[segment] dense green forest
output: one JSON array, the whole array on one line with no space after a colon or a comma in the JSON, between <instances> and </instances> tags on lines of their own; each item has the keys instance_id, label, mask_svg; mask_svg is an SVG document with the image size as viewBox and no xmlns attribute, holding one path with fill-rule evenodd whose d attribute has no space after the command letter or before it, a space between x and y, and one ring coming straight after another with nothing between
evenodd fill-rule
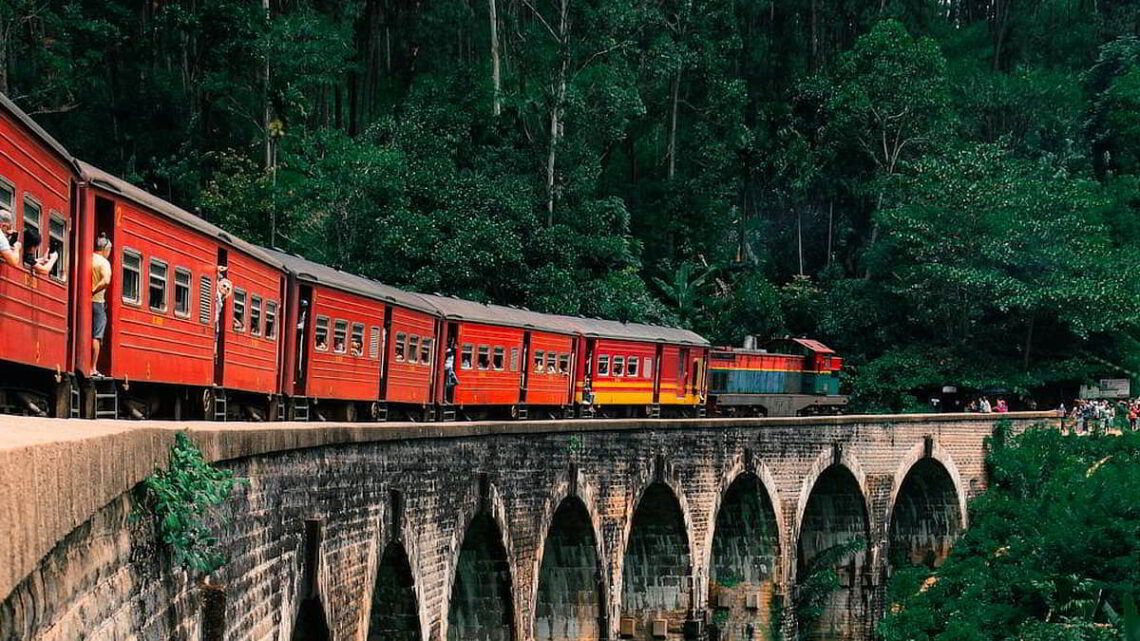
<instances>
[{"instance_id":1,"label":"dense green forest","mask_svg":"<svg viewBox=\"0 0 1140 641\"><path fill-rule=\"evenodd\" d=\"M1127 431L1121 436L1065 436L1055 429L1042 427L1010 439L999 432L988 458L990 488L970 504L970 526L939 569L914 568L896 573L888 587L887 615L877 628L884 641L1132 641L1140 638L1140 620L1134 604L1140 593L1140 511L1135 500L1140 493L1140 433Z\"/></svg>"},{"instance_id":2,"label":"dense green forest","mask_svg":"<svg viewBox=\"0 0 1140 641\"><path fill-rule=\"evenodd\" d=\"M910 409L943 384L1041 393L1093 376L1139 370L1140 126L1140 4L1128 0L213 0L1 0L0 5L0 88L79 155L249 238L397 285L556 312L684 324L718 342L737 343L746 335L809 334L831 343L848 357L850 387L862 409Z\"/></svg>"}]
</instances>

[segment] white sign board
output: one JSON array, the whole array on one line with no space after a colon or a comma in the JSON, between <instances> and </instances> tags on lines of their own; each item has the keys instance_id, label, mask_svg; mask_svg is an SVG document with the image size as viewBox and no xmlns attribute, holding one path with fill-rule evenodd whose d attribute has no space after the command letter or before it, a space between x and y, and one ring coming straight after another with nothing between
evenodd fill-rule
<instances>
[{"instance_id":1,"label":"white sign board","mask_svg":"<svg viewBox=\"0 0 1140 641\"><path fill-rule=\"evenodd\" d=\"M1082 385L1080 389L1080 397L1086 399L1125 399L1130 398L1130 380L1126 378L1120 379L1101 379L1097 385Z\"/></svg>"}]
</instances>

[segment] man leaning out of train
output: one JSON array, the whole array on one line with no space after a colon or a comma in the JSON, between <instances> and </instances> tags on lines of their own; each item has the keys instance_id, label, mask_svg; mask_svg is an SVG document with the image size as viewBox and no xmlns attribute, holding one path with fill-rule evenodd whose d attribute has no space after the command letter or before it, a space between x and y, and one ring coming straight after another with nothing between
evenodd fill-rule
<instances>
[{"instance_id":1,"label":"man leaning out of train","mask_svg":"<svg viewBox=\"0 0 1140 641\"><path fill-rule=\"evenodd\" d=\"M0 207L0 258L10 266L19 268L21 265L21 244L17 239L19 234L13 230L14 219L12 212L6 208Z\"/></svg>"}]
</instances>

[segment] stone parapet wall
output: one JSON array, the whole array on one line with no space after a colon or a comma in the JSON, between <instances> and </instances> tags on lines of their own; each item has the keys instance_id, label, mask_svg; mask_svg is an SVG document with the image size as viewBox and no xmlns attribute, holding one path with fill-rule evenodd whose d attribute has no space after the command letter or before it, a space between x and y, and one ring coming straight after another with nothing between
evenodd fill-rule
<instances>
[{"instance_id":1,"label":"stone parapet wall","mask_svg":"<svg viewBox=\"0 0 1140 641\"><path fill-rule=\"evenodd\" d=\"M197 639L201 624L201 604L194 581L165 564L148 519L130 519L136 499L131 490L165 458L175 430L186 429L209 457L252 481L231 502L236 517L221 536L231 562L210 579L225 589L225 639L288 639L305 595L306 520L320 523L316 597L334 639L365 639L379 560L389 542L398 541L407 552L422 640L446 640L456 567L468 525L480 514L490 517L509 572L509 616L500 617L511 639L534 639L535 602L547 528L565 497L580 497L590 522L570 531L593 530L602 609L596 621L566 626L544 614L543 630L604 630L617 639L621 618L635 614L651 620L655 614L622 612L623 564L637 502L650 485L663 484L677 498L688 549L687 586L643 586L654 589L684 587L690 619L703 619L708 606L710 558L718 506L730 484L743 473L754 474L773 508L779 563L771 569L776 597L789 594L796 575L796 543L815 480L834 463L849 470L865 503L870 544L864 573L871 595L869 613L860 619L862 637L879 609L892 506L908 469L921 459L933 459L949 472L960 508L985 485L983 439L991 433L994 415L910 415L767 419L644 421L630 420L444 424L286 424L240 425L54 421L10 418L0 420L0 521L8 534L0 542L0 639L69 639L82 630L88 639ZM1008 415L1018 429L1053 417L1042 413ZM543 599L594 603L547 587ZM580 618L589 607L566 608ZM671 624L670 638L682 632Z\"/></svg>"}]
</instances>

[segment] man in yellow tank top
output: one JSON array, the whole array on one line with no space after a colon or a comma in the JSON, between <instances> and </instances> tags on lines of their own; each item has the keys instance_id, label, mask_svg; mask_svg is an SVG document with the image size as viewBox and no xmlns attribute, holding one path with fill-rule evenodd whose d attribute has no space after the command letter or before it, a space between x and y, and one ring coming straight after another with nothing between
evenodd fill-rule
<instances>
[{"instance_id":1,"label":"man in yellow tank top","mask_svg":"<svg viewBox=\"0 0 1140 641\"><path fill-rule=\"evenodd\" d=\"M101 346L107 323L107 315L105 303L106 291L110 284L112 273L109 257L111 252L111 241L104 235L100 235L96 242L92 262L92 327L93 331L91 377L98 377L103 375L97 369Z\"/></svg>"}]
</instances>

